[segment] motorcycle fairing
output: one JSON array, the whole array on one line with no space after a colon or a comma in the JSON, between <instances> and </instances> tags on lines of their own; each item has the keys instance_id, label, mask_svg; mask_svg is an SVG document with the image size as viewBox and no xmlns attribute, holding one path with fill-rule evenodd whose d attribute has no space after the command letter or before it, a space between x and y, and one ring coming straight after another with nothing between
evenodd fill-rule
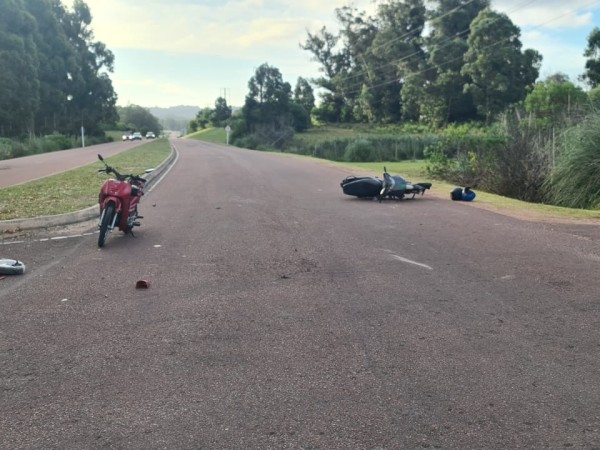
<instances>
[{"instance_id":1,"label":"motorcycle fairing","mask_svg":"<svg viewBox=\"0 0 600 450\"><path fill-rule=\"evenodd\" d=\"M417 183L413 184L406 181L402 176L391 176L384 166L384 179L382 180L376 177L371 177L367 176L363 177L349 176L344 179L340 184L343 190L344 194L358 197L359 198L378 198L380 201L385 198L402 199L409 195L413 198L418 194L424 195L425 190L431 189L432 183Z\"/></svg>"},{"instance_id":2,"label":"motorcycle fairing","mask_svg":"<svg viewBox=\"0 0 600 450\"><path fill-rule=\"evenodd\" d=\"M361 198L368 198L377 197L382 189L383 181L376 177L361 177L349 176L340 183L344 194L354 196Z\"/></svg>"}]
</instances>

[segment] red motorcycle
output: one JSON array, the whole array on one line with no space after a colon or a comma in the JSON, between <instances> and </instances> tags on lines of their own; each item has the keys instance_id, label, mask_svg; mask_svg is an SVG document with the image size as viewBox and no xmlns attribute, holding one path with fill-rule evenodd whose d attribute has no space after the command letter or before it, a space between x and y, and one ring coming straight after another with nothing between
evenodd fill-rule
<instances>
[{"instance_id":1,"label":"red motorcycle","mask_svg":"<svg viewBox=\"0 0 600 450\"><path fill-rule=\"evenodd\" d=\"M99 196L100 215L99 226L100 231L98 241L98 246L103 247L109 234L115 227L127 234L133 235L133 228L140 225L138 219L144 218L138 215L138 204L143 194L143 189L147 180L139 176L131 174L127 175L122 175L115 169L107 165L102 156L98 154L98 159L105 164L105 168L98 169L98 172L103 172L109 174L114 174L115 178L105 181L101 188ZM150 173L153 169L147 169L145 173Z\"/></svg>"}]
</instances>

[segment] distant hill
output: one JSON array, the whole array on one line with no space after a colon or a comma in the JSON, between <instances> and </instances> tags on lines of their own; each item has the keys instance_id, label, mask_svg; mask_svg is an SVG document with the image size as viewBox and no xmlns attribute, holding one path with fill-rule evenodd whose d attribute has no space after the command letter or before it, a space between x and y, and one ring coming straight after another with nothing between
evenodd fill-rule
<instances>
[{"instance_id":1,"label":"distant hill","mask_svg":"<svg viewBox=\"0 0 600 450\"><path fill-rule=\"evenodd\" d=\"M151 114L158 118L163 128L173 130L185 129L191 119L195 118L200 108L196 106L179 105L177 106L165 108L159 107L153 107L147 108Z\"/></svg>"}]
</instances>

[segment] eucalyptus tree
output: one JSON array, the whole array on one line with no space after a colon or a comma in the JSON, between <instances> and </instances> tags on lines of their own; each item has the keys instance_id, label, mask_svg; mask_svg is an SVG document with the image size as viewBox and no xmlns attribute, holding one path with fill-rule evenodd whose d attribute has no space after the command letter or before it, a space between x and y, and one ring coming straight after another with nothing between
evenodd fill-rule
<instances>
[{"instance_id":1,"label":"eucalyptus tree","mask_svg":"<svg viewBox=\"0 0 600 450\"><path fill-rule=\"evenodd\" d=\"M435 17L431 22L433 30L428 43L430 55L429 61L435 70L435 79L429 96L441 100L433 115L435 122L442 123L466 121L475 119L477 114L470 94L463 91L463 85L469 81L461 72L468 46L467 42L470 35L470 25L479 13L490 6L490 0L440 0L439 5L435 12Z\"/></svg>"},{"instance_id":2,"label":"eucalyptus tree","mask_svg":"<svg viewBox=\"0 0 600 450\"><path fill-rule=\"evenodd\" d=\"M335 9L336 17L340 25L339 34L332 34L324 28L317 34L308 33L308 38L302 48L313 53L313 59L319 62L324 76L312 81L323 90L321 107L317 109L316 114L327 120L343 121L362 120L377 122L394 122L400 120L401 105L400 96L403 75L408 65L414 65L416 60L422 57L421 34L424 27L426 9L423 0L389 0L378 5L375 16L371 17L365 12L349 6Z\"/></svg>"},{"instance_id":3,"label":"eucalyptus tree","mask_svg":"<svg viewBox=\"0 0 600 450\"><path fill-rule=\"evenodd\" d=\"M425 26L426 16L426 9L423 0L393 0L378 5L374 21L377 32L372 41L364 58L364 71L368 76L364 82L361 97L361 103L370 121L379 122L398 122L402 120L402 108L401 93L406 75L412 72L418 71L425 58L422 34Z\"/></svg>"},{"instance_id":4,"label":"eucalyptus tree","mask_svg":"<svg viewBox=\"0 0 600 450\"><path fill-rule=\"evenodd\" d=\"M298 77L293 96L294 102L302 106L308 115L310 115L315 106L315 99L314 90L308 80L302 77Z\"/></svg>"},{"instance_id":5,"label":"eucalyptus tree","mask_svg":"<svg viewBox=\"0 0 600 450\"><path fill-rule=\"evenodd\" d=\"M291 86L288 82L285 82L279 69L265 63L258 67L248 83L249 92L246 96L242 112L245 129L243 133L255 136L259 143L270 146L279 146L292 137L294 132L294 117L292 113Z\"/></svg>"},{"instance_id":6,"label":"eucalyptus tree","mask_svg":"<svg viewBox=\"0 0 600 450\"><path fill-rule=\"evenodd\" d=\"M522 51L519 28L504 14L495 12L488 8L480 12L471 25L471 29L468 41L469 48L465 55L465 64L461 73L471 79L465 86L465 92L470 93L473 97L478 112L489 123L494 117L508 106L524 99L527 94L527 89L531 89L538 76L542 58L537 51L529 49Z\"/></svg>"},{"instance_id":7,"label":"eucalyptus tree","mask_svg":"<svg viewBox=\"0 0 600 450\"><path fill-rule=\"evenodd\" d=\"M463 92L463 87L469 78L461 73L464 62L464 56L468 49L467 41L470 33L470 24L480 11L489 6L489 0L440 0L434 3L435 8L428 12L429 35L425 40L426 58L417 69L412 71L406 78L402 96L405 118L418 119L438 126L451 122L467 121L476 118L476 112L470 94Z\"/></svg>"},{"instance_id":8,"label":"eucalyptus tree","mask_svg":"<svg viewBox=\"0 0 600 450\"><path fill-rule=\"evenodd\" d=\"M64 132L68 127L66 116L68 101L68 73L75 71L76 55L75 49L69 41L64 28L66 12L60 0L28 0L25 5L29 13L35 18L37 26L34 35L34 39L40 63L38 71L40 103L35 115L36 133L43 134L53 132Z\"/></svg>"},{"instance_id":9,"label":"eucalyptus tree","mask_svg":"<svg viewBox=\"0 0 600 450\"><path fill-rule=\"evenodd\" d=\"M108 74L113 72L114 62L114 56L104 43L94 40L94 35L90 25L92 21L91 11L85 2L81 0L74 0L73 9L65 14L63 23L67 38L75 50L75 64L69 67L71 71L67 74L68 82L67 87L68 109L70 117L70 131L75 132L82 126L91 134L102 133L102 124L113 123L117 120L116 103L117 97Z\"/></svg>"},{"instance_id":10,"label":"eucalyptus tree","mask_svg":"<svg viewBox=\"0 0 600 450\"><path fill-rule=\"evenodd\" d=\"M138 131L144 134L148 131L152 131L158 134L163 130L157 118L147 109L138 105L129 105L125 107L117 107L117 111L121 122L132 131Z\"/></svg>"},{"instance_id":11,"label":"eucalyptus tree","mask_svg":"<svg viewBox=\"0 0 600 450\"><path fill-rule=\"evenodd\" d=\"M583 55L587 58L585 66L585 71L582 77L582 79L588 83L590 87L594 88L600 85L600 28L595 27L588 36L588 44Z\"/></svg>"},{"instance_id":12,"label":"eucalyptus tree","mask_svg":"<svg viewBox=\"0 0 600 450\"><path fill-rule=\"evenodd\" d=\"M354 7L346 6L335 10L337 19L341 26L340 35L345 49L346 65L340 73L334 79L338 93L344 98L345 111L343 119L350 121L361 120L364 116L359 99L361 89L373 75L371 68L373 64L369 54L369 49L378 32L377 28L371 17L367 16L366 12L360 11Z\"/></svg>"},{"instance_id":13,"label":"eucalyptus tree","mask_svg":"<svg viewBox=\"0 0 600 450\"><path fill-rule=\"evenodd\" d=\"M39 104L39 59L34 37L36 24L34 18L26 11L22 0L0 0L0 135L7 136L17 136L34 131L34 116Z\"/></svg>"},{"instance_id":14,"label":"eucalyptus tree","mask_svg":"<svg viewBox=\"0 0 600 450\"><path fill-rule=\"evenodd\" d=\"M321 101L321 106L314 111L320 119L332 122L338 122L344 114L345 102L343 95L336 82L349 68L349 60L347 48L343 47L339 48L338 44L341 40L340 36L329 32L326 27L322 27L318 32L314 33L307 32L308 36L305 42L299 46L313 55L312 59L320 64L319 70L323 75L312 80L313 83L323 91Z\"/></svg>"},{"instance_id":15,"label":"eucalyptus tree","mask_svg":"<svg viewBox=\"0 0 600 450\"><path fill-rule=\"evenodd\" d=\"M212 122L214 126L219 126L229 119L231 118L232 113L232 109L227 103L226 99L222 97L218 97L215 102L215 106L212 117Z\"/></svg>"}]
</instances>

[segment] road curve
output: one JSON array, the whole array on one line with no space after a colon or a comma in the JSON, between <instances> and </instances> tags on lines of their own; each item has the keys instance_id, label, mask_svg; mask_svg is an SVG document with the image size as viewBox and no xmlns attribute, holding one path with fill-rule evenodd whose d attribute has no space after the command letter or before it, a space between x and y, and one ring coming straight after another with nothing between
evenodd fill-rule
<instances>
[{"instance_id":1,"label":"road curve","mask_svg":"<svg viewBox=\"0 0 600 450\"><path fill-rule=\"evenodd\" d=\"M40 235L0 246L3 255L21 259L29 266L26 275L0 279L0 448L255 449L402 449L425 448L464 449L561 448L594 449L600 447L599 308L600 231L597 226L525 222L433 196L398 202L361 201L342 195L339 183L348 170L327 163L180 139L176 144L180 158L165 179L142 200L143 224L134 238L113 234L101 250L96 247L97 234L74 236ZM152 282L150 289L134 289L141 278Z\"/></svg>"},{"instance_id":2,"label":"road curve","mask_svg":"<svg viewBox=\"0 0 600 450\"><path fill-rule=\"evenodd\" d=\"M0 160L0 188L3 188L28 182L96 162L98 153L108 157L145 143L147 141L133 141L131 142L117 142L101 144L79 148L17 158L6 160Z\"/></svg>"}]
</instances>

